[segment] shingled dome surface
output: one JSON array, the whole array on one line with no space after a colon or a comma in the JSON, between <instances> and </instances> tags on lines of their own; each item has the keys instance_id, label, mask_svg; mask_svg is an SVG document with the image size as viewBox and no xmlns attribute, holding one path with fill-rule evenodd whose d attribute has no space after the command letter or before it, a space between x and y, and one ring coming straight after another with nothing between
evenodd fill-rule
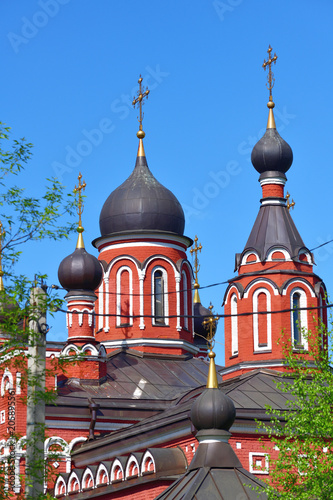
<instances>
[{"instance_id":1,"label":"shingled dome surface","mask_svg":"<svg viewBox=\"0 0 333 500\"><path fill-rule=\"evenodd\" d=\"M111 193L105 202L100 215L100 227L101 235L104 236L120 232L136 232L142 230L162 231L174 233L178 235L183 235L185 223L185 219L183 210L179 202L172 192L159 183L152 174L148 167L145 156L138 156L136 162L135 168L130 176L124 183Z\"/></svg>"}]
</instances>

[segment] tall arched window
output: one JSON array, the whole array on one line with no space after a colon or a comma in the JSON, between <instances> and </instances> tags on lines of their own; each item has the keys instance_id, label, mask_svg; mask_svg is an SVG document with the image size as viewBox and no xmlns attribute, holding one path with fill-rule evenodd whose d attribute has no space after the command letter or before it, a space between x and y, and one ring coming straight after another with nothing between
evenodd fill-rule
<instances>
[{"instance_id":1,"label":"tall arched window","mask_svg":"<svg viewBox=\"0 0 333 500\"><path fill-rule=\"evenodd\" d=\"M185 329L188 329L188 296L187 277L185 271L182 271L181 292L181 299L183 315L183 319L182 323Z\"/></svg>"},{"instance_id":2,"label":"tall arched window","mask_svg":"<svg viewBox=\"0 0 333 500\"><path fill-rule=\"evenodd\" d=\"M152 308L153 324L158 325L163 325L168 324L168 320L166 316L168 315L167 285L167 274L164 268L154 268L152 275Z\"/></svg>"},{"instance_id":3,"label":"tall arched window","mask_svg":"<svg viewBox=\"0 0 333 500\"><path fill-rule=\"evenodd\" d=\"M132 326L133 322L133 309L132 286L132 271L128 266L119 268L117 275L117 326L125 327L126 326Z\"/></svg>"},{"instance_id":4,"label":"tall arched window","mask_svg":"<svg viewBox=\"0 0 333 500\"><path fill-rule=\"evenodd\" d=\"M291 330L293 346L297 349L308 349L308 343L305 334L307 327L307 311L301 309L307 307L307 303L306 294L303 289L297 288L292 290L291 295Z\"/></svg>"},{"instance_id":5,"label":"tall arched window","mask_svg":"<svg viewBox=\"0 0 333 500\"><path fill-rule=\"evenodd\" d=\"M237 302L237 297L234 293L231 298L231 338L232 336L231 355L233 356L238 354L238 331Z\"/></svg>"},{"instance_id":6,"label":"tall arched window","mask_svg":"<svg viewBox=\"0 0 333 500\"><path fill-rule=\"evenodd\" d=\"M255 351L268 350L272 350L271 325L271 314L268 313L271 311L271 296L269 291L264 288L258 288L253 294L253 312L258 314L253 314L253 329L254 349ZM263 312L268 314L259 314Z\"/></svg>"}]
</instances>

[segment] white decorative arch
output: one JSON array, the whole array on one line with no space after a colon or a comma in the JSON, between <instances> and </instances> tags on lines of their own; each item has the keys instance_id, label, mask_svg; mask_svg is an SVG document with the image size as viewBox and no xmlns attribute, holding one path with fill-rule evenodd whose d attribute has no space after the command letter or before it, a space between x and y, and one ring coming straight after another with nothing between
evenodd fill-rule
<instances>
[{"instance_id":1,"label":"white decorative arch","mask_svg":"<svg viewBox=\"0 0 333 500\"><path fill-rule=\"evenodd\" d=\"M306 280L298 277L299 278L294 278L285 283L284 287L282 291L282 295L287 295L288 291L288 288L293 285L298 285L301 289L300 285L302 285L308 289L311 295L311 297L316 297L315 292L311 286L310 285Z\"/></svg>"},{"instance_id":2,"label":"white decorative arch","mask_svg":"<svg viewBox=\"0 0 333 500\"><path fill-rule=\"evenodd\" d=\"M104 345L101 344L99 349L98 354L100 358L105 359L107 354L106 350L104 346Z\"/></svg>"},{"instance_id":3,"label":"white decorative arch","mask_svg":"<svg viewBox=\"0 0 333 500\"><path fill-rule=\"evenodd\" d=\"M300 256L305 254L307 261L308 264L312 265L314 263L311 254L305 249L300 249L298 253L298 258L302 263L306 263L305 261L300 260Z\"/></svg>"},{"instance_id":4,"label":"white decorative arch","mask_svg":"<svg viewBox=\"0 0 333 500\"><path fill-rule=\"evenodd\" d=\"M92 488L95 487L95 480L93 474L91 470L88 465L88 467L85 470L82 476L81 485L81 490L88 488Z\"/></svg>"},{"instance_id":5,"label":"white decorative arch","mask_svg":"<svg viewBox=\"0 0 333 500\"><path fill-rule=\"evenodd\" d=\"M244 298L248 298L249 295L251 290L254 286L262 285L269 286L272 290L274 294L275 295L279 295L279 292L278 287L269 280L263 278L263 279L254 280L251 284L246 287L244 294Z\"/></svg>"},{"instance_id":6,"label":"white decorative arch","mask_svg":"<svg viewBox=\"0 0 333 500\"><path fill-rule=\"evenodd\" d=\"M10 371L6 368L3 374L1 382L1 396L4 396L6 391L9 390L13 390L14 387L13 376Z\"/></svg>"},{"instance_id":7,"label":"white decorative arch","mask_svg":"<svg viewBox=\"0 0 333 500\"><path fill-rule=\"evenodd\" d=\"M124 470L122 465L119 459L116 458L113 463L112 466L110 473L110 482L121 479L124 480L125 478ZM121 471L122 475L122 478L119 477L120 475L118 471Z\"/></svg>"},{"instance_id":8,"label":"white decorative arch","mask_svg":"<svg viewBox=\"0 0 333 500\"><path fill-rule=\"evenodd\" d=\"M147 260L146 259L145 265L142 270L145 274L150 263L155 260L163 260L170 264L174 271L175 277L175 278L180 276L180 274L174 262L169 258L165 256L158 254L150 256Z\"/></svg>"},{"instance_id":9,"label":"white decorative arch","mask_svg":"<svg viewBox=\"0 0 333 500\"><path fill-rule=\"evenodd\" d=\"M97 348L93 345L89 343L87 344L86 344L82 347L81 352L83 354L87 352L88 350L91 351L91 352L90 356L98 356L99 354L99 352Z\"/></svg>"},{"instance_id":10,"label":"white decorative arch","mask_svg":"<svg viewBox=\"0 0 333 500\"><path fill-rule=\"evenodd\" d=\"M157 271L161 271L163 278L163 304L164 324L169 326L169 312L168 279L168 274L165 268L159 265L157 265L152 269L151 274L151 287L152 291L151 300L152 324L158 326L158 324L155 320L155 283L154 276ZM179 287L179 282L178 285Z\"/></svg>"},{"instance_id":11,"label":"white decorative arch","mask_svg":"<svg viewBox=\"0 0 333 500\"><path fill-rule=\"evenodd\" d=\"M97 469L96 474L96 486L100 485L101 484L109 484L109 475L108 471L106 467L103 463L100 463Z\"/></svg>"},{"instance_id":12,"label":"white decorative arch","mask_svg":"<svg viewBox=\"0 0 333 500\"><path fill-rule=\"evenodd\" d=\"M279 252L283 254L284 256L285 261L291 261L291 257L289 252L284 248L280 247L276 247L270 250L269 251L267 255L266 261L269 262L273 261L272 257L275 252Z\"/></svg>"},{"instance_id":13,"label":"white decorative arch","mask_svg":"<svg viewBox=\"0 0 333 500\"><path fill-rule=\"evenodd\" d=\"M235 357L238 353L238 315L237 317L238 309L238 303L237 295L234 293L231 297L231 351L231 355Z\"/></svg>"},{"instance_id":14,"label":"white decorative arch","mask_svg":"<svg viewBox=\"0 0 333 500\"><path fill-rule=\"evenodd\" d=\"M140 474L140 469L139 464L137 459L134 455L130 455L130 456L127 462L125 472L125 478L127 479L130 477L137 475L139 476ZM137 472L130 474L131 470L131 467L134 469L132 470Z\"/></svg>"},{"instance_id":15,"label":"white decorative arch","mask_svg":"<svg viewBox=\"0 0 333 500\"><path fill-rule=\"evenodd\" d=\"M307 308L307 297L305 292L303 288L298 287L294 287L290 293L290 298L291 320L291 337L294 346L295 335L294 328L294 316L295 312L293 309L294 294L298 294L300 299L299 302L299 308ZM299 323L298 328L299 328L301 344L300 345L306 350L308 349L308 341L304 333L304 330L307 331L308 325L307 310L300 310L298 313ZM297 346L294 347L297 348Z\"/></svg>"},{"instance_id":16,"label":"white decorative arch","mask_svg":"<svg viewBox=\"0 0 333 500\"><path fill-rule=\"evenodd\" d=\"M267 307L267 311L270 312L271 310L271 295L269 291L265 288L262 287L255 290L252 297L253 305L253 329L254 351L257 352L271 350L272 348L272 343L271 320L271 314L266 314L267 328L267 342L263 345L259 345L259 315L257 314L258 310L258 296L262 293L266 295Z\"/></svg>"},{"instance_id":17,"label":"white decorative arch","mask_svg":"<svg viewBox=\"0 0 333 500\"><path fill-rule=\"evenodd\" d=\"M75 353L75 355L79 355L81 351L80 350L75 344L67 344L69 345L65 346L61 352L61 356L69 356L71 351L74 351Z\"/></svg>"},{"instance_id":18,"label":"white decorative arch","mask_svg":"<svg viewBox=\"0 0 333 500\"><path fill-rule=\"evenodd\" d=\"M239 289L237 287L234 283L233 286L232 284L226 294L224 304L226 305L228 301L231 294L234 293L236 294L238 301L241 298Z\"/></svg>"},{"instance_id":19,"label":"white decorative arch","mask_svg":"<svg viewBox=\"0 0 333 500\"><path fill-rule=\"evenodd\" d=\"M247 265L256 263L261 261L260 260L258 254L254 250L250 250L246 252L245 253L242 258L240 266L241 265ZM256 259L255 261L247 262L247 258L251 255L254 255Z\"/></svg>"},{"instance_id":20,"label":"white decorative arch","mask_svg":"<svg viewBox=\"0 0 333 500\"><path fill-rule=\"evenodd\" d=\"M70 441L68 447L69 445L69 451L71 452L76 444L85 442L87 439L87 437L86 437L80 436L82 437L76 437Z\"/></svg>"},{"instance_id":21,"label":"white decorative arch","mask_svg":"<svg viewBox=\"0 0 333 500\"><path fill-rule=\"evenodd\" d=\"M44 445L44 451L45 455L49 454L50 447L53 445L59 445L62 449L61 455L68 456L70 455L70 449L68 444L67 441L62 438L58 436L54 436L46 439Z\"/></svg>"},{"instance_id":22,"label":"white decorative arch","mask_svg":"<svg viewBox=\"0 0 333 500\"><path fill-rule=\"evenodd\" d=\"M110 262L110 263L105 273L105 276L108 280L110 276L110 273L115 264L122 260L125 261L127 260L133 263L139 275L140 270L138 266L138 262L132 257L128 255L120 255Z\"/></svg>"},{"instance_id":23,"label":"white decorative arch","mask_svg":"<svg viewBox=\"0 0 333 500\"><path fill-rule=\"evenodd\" d=\"M27 439L26 435L24 436L22 436L17 442L16 447L17 453L21 454L22 455L26 453L26 450L23 449L26 444Z\"/></svg>"},{"instance_id":24,"label":"white decorative arch","mask_svg":"<svg viewBox=\"0 0 333 500\"><path fill-rule=\"evenodd\" d=\"M83 324L83 314L86 312L88 316L88 326L92 326L94 321L94 317L93 310L86 307L81 308L77 308L75 307L68 310L68 319L69 327L72 327L73 321L73 312L77 313L78 314L74 314L78 317L78 321L80 328Z\"/></svg>"},{"instance_id":25,"label":"white decorative arch","mask_svg":"<svg viewBox=\"0 0 333 500\"><path fill-rule=\"evenodd\" d=\"M81 492L82 488L81 490L80 482L79 478L76 472L73 470L70 474L70 475L67 482L68 488L68 494L75 491L80 492ZM78 487L76 490L76 485L78 485Z\"/></svg>"},{"instance_id":26,"label":"white decorative arch","mask_svg":"<svg viewBox=\"0 0 333 500\"><path fill-rule=\"evenodd\" d=\"M63 496L67 495L67 486L65 481L63 477L59 475L55 483L55 496L58 496L63 495Z\"/></svg>"},{"instance_id":27,"label":"white decorative arch","mask_svg":"<svg viewBox=\"0 0 333 500\"><path fill-rule=\"evenodd\" d=\"M148 449L146 451L143 456L141 462L141 476L142 474L151 472L152 473L156 472L156 466L154 458Z\"/></svg>"},{"instance_id":28,"label":"white decorative arch","mask_svg":"<svg viewBox=\"0 0 333 500\"><path fill-rule=\"evenodd\" d=\"M124 271L129 272L129 291L128 295L129 301L129 325L132 326L133 324L133 275L132 270L129 266L123 265L117 270L116 279L116 309L117 313L116 320L116 325L120 327L123 322L123 318L121 316L121 276Z\"/></svg>"}]
</instances>

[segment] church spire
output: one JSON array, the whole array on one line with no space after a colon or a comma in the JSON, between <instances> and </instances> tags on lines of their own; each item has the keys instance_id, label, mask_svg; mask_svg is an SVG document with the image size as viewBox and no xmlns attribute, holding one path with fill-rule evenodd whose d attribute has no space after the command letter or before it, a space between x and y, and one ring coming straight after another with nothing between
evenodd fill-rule
<instances>
[{"instance_id":1,"label":"church spire","mask_svg":"<svg viewBox=\"0 0 333 500\"><path fill-rule=\"evenodd\" d=\"M191 255L195 254L194 255L194 270L195 278L194 289L195 289L193 302L196 303L200 303L200 299L198 290L200 286L198 282L198 273L200 269L200 267L198 257L198 253L201 252L202 247L201 243L197 246L198 238L196 234L194 241L194 245L190 250Z\"/></svg>"},{"instance_id":2,"label":"church spire","mask_svg":"<svg viewBox=\"0 0 333 500\"><path fill-rule=\"evenodd\" d=\"M83 202L82 197L83 199L82 192L85 190L86 184L84 180L81 184L82 175L83 174L79 173L78 180L78 186L75 185L75 187L73 191L75 195L78 193L78 205L77 212L79 216L78 229L77 227L78 237L77 244L76 249L85 248L82 234L84 230L82 223Z\"/></svg>"},{"instance_id":3,"label":"church spire","mask_svg":"<svg viewBox=\"0 0 333 500\"><path fill-rule=\"evenodd\" d=\"M274 106L275 108L275 104L273 101L272 95L272 91L275 81L274 75L272 71L272 63L276 64L277 56L275 52L273 57L271 56L272 48L269 44L268 53L268 57L267 62L265 59L262 66L265 71L268 66L267 84L266 85L269 91L269 102L266 104L269 109L269 113L267 125L267 129L276 129L275 121L273 111Z\"/></svg>"},{"instance_id":4,"label":"church spire","mask_svg":"<svg viewBox=\"0 0 333 500\"><path fill-rule=\"evenodd\" d=\"M138 81L139 85L139 89L137 92L137 97L133 99L132 104L135 109L136 104L139 109L139 114L138 118L139 124L139 131L137 132L137 136L139 139L139 144L137 156L140 157L145 156L145 153L143 143L143 139L145 136L145 132L143 131L142 124L144 114L142 110L142 107L144 103L144 98L148 98L150 91L147 87L144 91L142 84L143 79L140 74L140 76Z\"/></svg>"}]
</instances>

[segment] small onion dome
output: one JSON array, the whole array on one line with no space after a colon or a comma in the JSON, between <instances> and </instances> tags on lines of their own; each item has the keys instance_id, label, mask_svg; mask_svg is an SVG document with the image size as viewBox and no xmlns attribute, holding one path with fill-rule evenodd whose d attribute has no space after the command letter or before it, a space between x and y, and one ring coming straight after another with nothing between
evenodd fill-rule
<instances>
[{"instance_id":1,"label":"small onion dome","mask_svg":"<svg viewBox=\"0 0 333 500\"><path fill-rule=\"evenodd\" d=\"M220 390L218 389L205 389L201 395L197 399L193 405L191 411L191 421L198 431L212 429L229 430L233 423L234 422L236 413L233 401Z\"/></svg>"},{"instance_id":2,"label":"small onion dome","mask_svg":"<svg viewBox=\"0 0 333 500\"><path fill-rule=\"evenodd\" d=\"M212 313L209 309L205 307L199 302L200 303L195 303L193 304L194 320L194 333L204 337L207 338L209 331L203 324L203 321L208 317L212 315ZM213 329L213 334L215 334L216 330L216 323Z\"/></svg>"},{"instance_id":3,"label":"small onion dome","mask_svg":"<svg viewBox=\"0 0 333 500\"><path fill-rule=\"evenodd\" d=\"M193 405L191 411L191 421L198 431L213 429L228 431L235 419L236 413L235 407L233 401L221 391L219 390L214 359L215 355L212 351L209 353L210 361L209 372L208 376L207 387L196 400Z\"/></svg>"},{"instance_id":4,"label":"small onion dome","mask_svg":"<svg viewBox=\"0 0 333 500\"><path fill-rule=\"evenodd\" d=\"M78 243L80 240L83 244L78 245L74 252L63 259L59 266L58 273L58 279L63 288L69 291L73 290L95 291L101 283L103 273L101 265L97 258L87 252L84 247L83 243L82 234L79 234Z\"/></svg>"},{"instance_id":5,"label":"small onion dome","mask_svg":"<svg viewBox=\"0 0 333 500\"><path fill-rule=\"evenodd\" d=\"M293 153L291 148L287 142L281 137L275 128L267 128L267 129L264 135L257 143L252 150L251 159L254 168L261 174L268 171L276 171L286 173L290 167L293 161Z\"/></svg>"},{"instance_id":6,"label":"small onion dome","mask_svg":"<svg viewBox=\"0 0 333 500\"><path fill-rule=\"evenodd\" d=\"M172 192L159 183L152 174L148 167L145 156L138 156L134 170L127 180L110 194L105 202L100 215L100 227L101 235L104 236L119 232L136 232L142 230L162 231L174 233L178 235L183 235L185 223L185 219L183 210L179 202Z\"/></svg>"}]
</instances>

